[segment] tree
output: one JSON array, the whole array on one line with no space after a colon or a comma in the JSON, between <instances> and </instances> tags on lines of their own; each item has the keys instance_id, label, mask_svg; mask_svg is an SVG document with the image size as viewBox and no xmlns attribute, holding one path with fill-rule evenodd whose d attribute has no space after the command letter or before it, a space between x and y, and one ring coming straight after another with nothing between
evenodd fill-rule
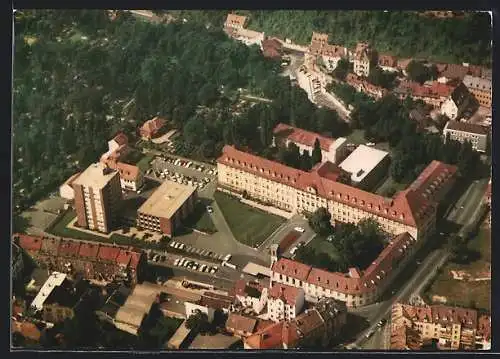
<instances>
[{"instance_id":1,"label":"tree","mask_svg":"<svg viewBox=\"0 0 500 359\"><path fill-rule=\"evenodd\" d=\"M333 232L333 228L331 222L331 215L326 208L320 207L310 216L309 220L309 224L314 232L320 235L327 235Z\"/></svg>"},{"instance_id":2,"label":"tree","mask_svg":"<svg viewBox=\"0 0 500 359\"><path fill-rule=\"evenodd\" d=\"M341 58L338 62L336 67L333 71L333 75L338 79L342 81L344 81L350 69L350 64L348 60L344 58Z\"/></svg>"},{"instance_id":3,"label":"tree","mask_svg":"<svg viewBox=\"0 0 500 359\"><path fill-rule=\"evenodd\" d=\"M423 84L423 83L431 78L431 73L430 69L418 61L412 60L408 65L406 69L409 78L413 81L419 82L419 83Z\"/></svg>"},{"instance_id":4,"label":"tree","mask_svg":"<svg viewBox=\"0 0 500 359\"><path fill-rule=\"evenodd\" d=\"M210 329L210 323L209 323L207 314L206 314L202 312L198 312L195 314L190 316L186 321L186 327L196 333L207 333Z\"/></svg>"},{"instance_id":5,"label":"tree","mask_svg":"<svg viewBox=\"0 0 500 359\"><path fill-rule=\"evenodd\" d=\"M304 150L300 156L299 167L301 170L308 171L312 168L312 163L311 158L307 150Z\"/></svg>"},{"instance_id":6,"label":"tree","mask_svg":"<svg viewBox=\"0 0 500 359\"><path fill-rule=\"evenodd\" d=\"M321 162L322 160L322 156L320 143L318 138L316 138L314 143L314 147L312 151L311 157L311 161L313 165L314 165Z\"/></svg>"}]
</instances>

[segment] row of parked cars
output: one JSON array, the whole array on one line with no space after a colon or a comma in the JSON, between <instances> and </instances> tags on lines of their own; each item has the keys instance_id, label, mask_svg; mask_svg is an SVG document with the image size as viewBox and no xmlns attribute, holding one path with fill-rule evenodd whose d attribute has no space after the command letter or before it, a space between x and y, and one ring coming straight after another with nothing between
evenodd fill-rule
<instances>
[{"instance_id":1,"label":"row of parked cars","mask_svg":"<svg viewBox=\"0 0 500 359\"><path fill-rule=\"evenodd\" d=\"M187 253L191 253L206 257L212 258L216 260L222 261L226 261L226 262L230 260L232 256L231 254L226 254L226 255L213 252L209 250L197 248L174 241L171 241L169 245L170 247L182 250L186 252Z\"/></svg>"},{"instance_id":2,"label":"row of parked cars","mask_svg":"<svg viewBox=\"0 0 500 359\"><path fill-rule=\"evenodd\" d=\"M215 169L207 168L203 165L196 164L191 161L185 160L180 159L166 156L162 156L161 159L168 163L170 163L176 166L187 168L201 172L211 175L215 175L217 174L217 170Z\"/></svg>"},{"instance_id":3,"label":"row of parked cars","mask_svg":"<svg viewBox=\"0 0 500 359\"><path fill-rule=\"evenodd\" d=\"M214 274L218 271L218 267L216 266L211 266L204 264L200 264L197 262L189 259L183 258L179 258L174 261L174 266L183 267L184 267L191 270L196 271L207 273Z\"/></svg>"},{"instance_id":4,"label":"row of parked cars","mask_svg":"<svg viewBox=\"0 0 500 359\"><path fill-rule=\"evenodd\" d=\"M167 178L171 181L173 181L181 184L193 186L202 189L210 182L210 179L206 177L202 180L196 178L183 175L183 174L171 172L167 169L161 170L157 170L153 171L153 169L149 169L146 174L150 174L153 172L156 177L163 179L167 179Z\"/></svg>"}]
</instances>

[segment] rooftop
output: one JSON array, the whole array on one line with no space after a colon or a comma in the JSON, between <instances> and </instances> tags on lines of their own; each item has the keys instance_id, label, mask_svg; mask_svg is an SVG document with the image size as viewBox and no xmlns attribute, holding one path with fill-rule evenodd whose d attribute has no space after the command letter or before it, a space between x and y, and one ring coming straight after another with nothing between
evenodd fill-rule
<instances>
[{"instance_id":1,"label":"rooftop","mask_svg":"<svg viewBox=\"0 0 500 359\"><path fill-rule=\"evenodd\" d=\"M236 345L241 339L235 336L231 336L225 335L219 333L214 335L204 335L198 334L193 340L188 349L229 349Z\"/></svg>"},{"instance_id":2,"label":"rooftop","mask_svg":"<svg viewBox=\"0 0 500 359\"><path fill-rule=\"evenodd\" d=\"M319 135L319 134L298 128L283 123L279 123L273 130L274 135L286 138L292 142L302 144L310 147L314 147L315 140L318 139L320 143L320 146L323 151L329 151L331 144L335 141L334 139Z\"/></svg>"},{"instance_id":3,"label":"rooftop","mask_svg":"<svg viewBox=\"0 0 500 359\"><path fill-rule=\"evenodd\" d=\"M480 125L466 122L462 122L451 120L449 121L448 121L445 127L445 131L447 129L451 130L464 132L477 134L482 135L487 135L489 131L488 130L487 128Z\"/></svg>"},{"instance_id":4,"label":"rooftop","mask_svg":"<svg viewBox=\"0 0 500 359\"><path fill-rule=\"evenodd\" d=\"M230 313L226 322L226 328L228 328L237 331L243 331L249 333L253 333L257 323L257 319L248 317L235 313Z\"/></svg>"},{"instance_id":5,"label":"rooftop","mask_svg":"<svg viewBox=\"0 0 500 359\"><path fill-rule=\"evenodd\" d=\"M43 310L43 305L48 297L49 297L51 293L56 287L61 286L66 279L68 275L61 273L57 272L53 272L44 284L31 304L32 307L36 308L36 310Z\"/></svg>"},{"instance_id":6,"label":"rooftop","mask_svg":"<svg viewBox=\"0 0 500 359\"><path fill-rule=\"evenodd\" d=\"M388 156L388 152L387 152L374 148L363 145L360 145L338 166L350 173L352 182L361 182L382 160Z\"/></svg>"},{"instance_id":7,"label":"rooftop","mask_svg":"<svg viewBox=\"0 0 500 359\"><path fill-rule=\"evenodd\" d=\"M171 218L175 213L196 190L196 187L187 186L168 180L163 182L141 206L138 210L138 212L148 215L164 218Z\"/></svg>"},{"instance_id":8,"label":"rooftop","mask_svg":"<svg viewBox=\"0 0 500 359\"><path fill-rule=\"evenodd\" d=\"M294 306L300 293L303 290L300 288L294 287L278 283L273 283L273 285L269 291L269 298L280 299L287 304Z\"/></svg>"},{"instance_id":9,"label":"rooftop","mask_svg":"<svg viewBox=\"0 0 500 359\"><path fill-rule=\"evenodd\" d=\"M488 92L492 90L492 81L489 79L482 78L469 75L466 75L463 80L463 82L466 87L471 89L484 91L488 91Z\"/></svg>"},{"instance_id":10,"label":"rooftop","mask_svg":"<svg viewBox=\"0 0 500 359\"><path fill-rule=\"evenodd\" d=\"M82 172L80 176L74 180L73 184L80 185L87 187L90 187L96 190L104 188L114 177L118 175L118 172L110 169L105 165L101 163L94 163L89 166L86 170Z\"/></svg>"}]
</instances>

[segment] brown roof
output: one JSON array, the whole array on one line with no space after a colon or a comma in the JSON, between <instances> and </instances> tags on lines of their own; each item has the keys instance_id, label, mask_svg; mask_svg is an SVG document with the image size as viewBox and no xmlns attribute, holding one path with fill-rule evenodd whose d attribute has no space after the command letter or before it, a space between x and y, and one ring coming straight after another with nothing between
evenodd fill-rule
<instances>
[{"instance_id":1,"label":"brown roof","mask_svg":"<svg viewBox=\"0 0 500 359\"><path fill-rule=\"evenodd\" d=\"M458 79L462 80L469 71L469 68L465 66L456 64L448 64L445 70L441 72L440 76L452 79Z\"/></svg>"},{"instance_id":2,"label":"brown roof","mask_svg":"<svg viewBox=\"0 0 500 359\"><path fill-rule=\"evenodd\" d=\"M263 53L265 57L275 58L276 57L281 57L282 45L278 40L274 39L267 39L262 42Z\"/></svg>"},{"instance_id":3,"label":"brown roof","mask_svg":"<svg viewBox=\"0 0 500 359\"><path fill-rule=\"evenodd\" d=\"M19 238L19 246L25 250L28 251L34 251L38 252L41 248L42 246L42 242L40 237L38 237L22 234L15 234L15 237Z\"/></svg>"},{"instance_id":4,"label":"brown roof","mask_svg":"<svg viewBox=\"0 0 500 359\"><path fill-rule=\"evenodd\" d=\"M414 329L408 327L404 325L398 326L394 325L391 327L390 350L419 350L423 344L422 339L419 333Z\"/></svg>"},{"instance_id":5,"label":"brown roof","mask_svg":"<svg viewBox=\"0 0 500 359\"><path fill-rule=\"evenodd\" d=\"M465 132L478 134L483 135L487 135L489 131L488 130L487 128L480 125L466 122L463 122L451 120L447 122L446 128L453 130Z\"/></svg>"},{"instance_id":6,"label":"brown roof","mask_svg":"<svg viewBox=\"0 0 500 359\"><path fill-rule=\"evenodd\" d=\"M227 18L225 24L227 26L244 26L246 21L246 16L236 15L238 14L235 14L231 13L227 15Z\"/></svg>"},{"instance_id":7,"label":"brown roof","mask_svg":"<svg viewBox=\"0 0 500 359\"><path fill-rule=\"evenodd\" d=\"M458 172L458 167L453 165L446 164L439 161L433 160L420 174L418 178L410 185L410 188L420 193L425 198L432 198L433 193L438 190L452 178Z\"/></svg>"},{"instance_id":8,"label":"brown roof","mask_svg":"<svg viewBox=\"0 0 500 359\"><path fill-rule=\"evenodd\" d=\"M36 325L30 322L24 321L16 321L12 320L12 330L20 334L24 337L35 341L39 341L41 336L41 332L37 327Z\"/></svg>"},{"instance_id":9,"label":"brown roof","mask_svg":"<svg viewBox=\"0 0 500 359\"><path fill-rule=\"evenodd\" d=\"M308 265L285 258L281 258L276 262L272 265L272 271L291 277L295 278L299 280L306 281L310 272L312 267Z\"/></svg>"},{"instance_id":10,"label":"brown roof","mask_svg":"<svg viewBox=\"0 0 500 359\"><path fill-rule=\"evenodd\" d=\"M379 66L390 67L396 67L397 65L397 58L393 56L389 55L379 55L378 58L378 64Z\"/></svg>"},{"instance_id":11,"label":"brown roof","mask_svg":"<svg viewBox=\"0 0 500 359\"><path fill-rule=\"evenodd\" d=\"M453 307L442 305L431 305L432 317L433 323L439 323L444 325L452 323L456 324L460 324L465 327L471 329L475 329L478 327L477 316L477 312L476 310L457 307Z\"/></svg>"},{"instance_id":12,"label":"brown roof","mask_svg":"<svg viewBox=\"0 0 500 359\"><path fill-rule=\"evenodd\" d=\"M319 134L298 128L283 123L279 123L273 130L273 134L276 136L282 136L288 139L293 142L305 145L310 147L314 147L315 140L318 139L319 140L321 149L325 151L329 151L330 145L336 140L334 139L319 135Z\"/></svg>"},{"instance_id":13,"label":"brown roof","mask_svg":"<svg viewBox=\"0 0 500 359\"><path fill-rule=\"evenodd\" d=\"M59 256L68 257L75 257L79 256L80 244L82 244L78 241L73 240L63 238L65 239L61 239L58 254Z\"/></svg>"},{"instance_id":14,"label":"brown roof","mask_svg":"<svg viewBox=\"0 0 500 359\"><path fill-rule=\"evenodd\" d=\"M104 246L100 246L97 258L101 261L116 262L116 258L117 259L120 252L120 248L116 247Z\"/></svg>"},{"instance_id":15,"label":"brown roof","mask_svg":"<svg viewBox=\"0 0 500 359\"><path fill-rule=\"evenodd\" d=\"M414 195L410 189L400 192L392 199L388 199L382 196L321 177L315 172L305 172L247 153L238 150L231 146L226 145L217 161L222 164L248 172L275 182L279 182L298 189L304 191L308 188L314 188L319 196L347 204L352 207L360 208L367 212L404 224L415 226L426 220L428 215L434 212L436 203L423 200L420 196Z\"/></svg>"},{"instance_id":16,"label":"brown roof","mask_svg":"<svg viewBox=\"0 0 500 359\"><path fill-rule=\"evenodd\" d=\"M302 336L306 337L316 330L321 327L325 324L323 319L317 310L313 308L305 311L297 316L295 320L291 322L292 326L296 328L295 332L299 332Z\"/></svg>"},{"instance_id":17,"label":"brown roof","mask_svg":"<svg viewBox=\"0 0 500 359\"><path fill-rule=\"evenodd\" d=\"M116 168L119 172L120 173L120 177L124 179L124 180L133 181L137 180L138 176L139 176L140 170L137 166L121 162L117 162Z\"/></svg>"},{"instance_id":18,"label":"brown roof","mask_svg":"<svg viewBox=\"0 0 500 359\"><path fill-rule=\"evenodd\" d=\"M228 317L226 324L226 328L235 331L241 331L251 333L253 333L257 323L257 320L254 318L246 317L235 313L231 313Z\"/></svg>"},{"instance_id":19,"label":"brown roof","mask_svg":"<svg viewBox=\"0 0 500 359\"><path fill-rule=\"evenodd\" d=\"M268 294L269 298L280 299L285 303L292 306L295 306L299 295L302 290L301 288L294 287L278 283L274 283L270 289Z\"/></svg>"},{"instance_id":20,"label":"brown roof","mask_svg":"<svg viewBox=\"0 0 500 359\"><path fill-rule=\"evenodd\" d=\"M47 238L46 240L42 241L42 246L40 252L48 254L48 255L57 256L61 240L60 238Z\"/></svg>"},{"instance_id":21,"label":"brown roof","mask_svg":"<svg viewBox=\"0 0 500 359\"><path fill-rule=\"evenodd\" d=\"M277 322L250 336L244 339L245 343L253 349L275 349L282 348L282 336L283 326L284 322Z\"/></svg>"},{"instance_id":22,"label":"brown roof","mask_svg":"<svg viewBox=\"0 0 500 359\"><path fill-rule=\"evenodd\" d=\"M478 320L478 322L477 335L481 336L483 339L487 341L491 340L491 316L489 315L481 315Z\"/></svg>"},{"instance_id":23,"label":"brown roof","mask_svg":"<svg viewBox=\"0 0 500 359\"><path fill-rule=\"evenodd\" d=\"M361 91L380 98L384 96L388 93L387 89L374 85L360 77L354 74L350 73L346 77L346 82L350 85L356 88L356 90Z\"/></svg>"},{"instance_id":24,"label":"brown roof","mask_svg":"<svg viewBox=\"0 0 500 359\"><path fill-rule=\"evenodd\" d=\"M114 136L112 140L114 140L119 146L128 144L128 138L123 132L119 132Z\"/></svg>"},{"instance_id":25,"label":"brown roof","mask_svg":"<svg viewBox=\"0 0 500 359\"><path fill-rule=\"evenodd\" d=\"M162 118L158 117L154 117L154 118L145 122L140 129L142 134L144 134L148 136L152 136L157 133L159 129L160 129L164 126L165 122L166 121Z\"/></svg>"},{"instance_id":26,"label":"brown roof","mask_svg":"<svg viewBox=\"0 0 500 359\"><path fill-rule=\"evenodd\" d=\"M85 257L89 258L96 259L99 251L99 244L87 243L81 243L79 254L81 257Z\"/></svg>"},{"instance_id":27,"label":"brown roof","mask_svg":"<svg viewBox=\"0 0 500 359\"><path fill-rule=\"evenodd\" d=\"M234 284L233 290L235 295L244 296L249 296L258 298L261 294L263 288L259 285L252 285L252 284L240 279L240 280L236 281L235 286Z\"/></svg>"},{"instance_id":28,"label":"brown roof","mask_svg":"<svg viewBox=\"0 0 500 359\"><path fill-rule=\"evenodd\" d=\"M337 181L338 178L344 170L335 164L329 161L324 161L326 162L318 163L310 170L316 172L319 176L333 181Z\"/></svg>"},{"instance_id":29,"label":"brown roof","mask_svg":"<svg viewBox=\"0 0 500 359\"><path fill-rule=\"evenodd\" d=\"M311 39L311 43L322 43L326 44L328 41L329 34L323 33L313 32L312 35Z\"/></svg>"},{"instance_id":30,"label":"brown roof","mask_svg":"<svg viewBox=\"0 0 500 359\"><path fill-rule=\"evenodd\" d=\"M205 292L202 296L198 303L200 305L215 309L225 309L230 307L230 306L233 302L233 298L226 296L220 295L216 293L210 292Z\"/></svg>"}]
</instances>

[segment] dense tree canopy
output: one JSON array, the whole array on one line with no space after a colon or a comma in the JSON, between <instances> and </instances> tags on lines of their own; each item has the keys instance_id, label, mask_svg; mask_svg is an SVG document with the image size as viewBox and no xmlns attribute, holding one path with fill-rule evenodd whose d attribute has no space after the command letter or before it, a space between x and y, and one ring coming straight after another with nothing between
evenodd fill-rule
<instances>
[{"instance_id":1,"label":"dense tree canopy","mask_svg":"<svg viewBox=\"0 0 500 359\"><path fill-rule=\"evenodd\" d=\"M278 122L293 123L308 130L326 132L336 137L347 128L333 111L316 109L302 89L291 86L289 79L279 76L279 62L263 58L257 46L248 47L227 37L218 26L208 28L195 21L154 24L138 20L123 12L115 21L110 21L103 10L35 10L18 13L16 19L14 89L14 151L15 205L22 208L60 183L71 174L97 160L106 149L106 141L118 130L124 130L131 136L143 121L157 115L170 119L175 127L182 130L177 146L181 154L210 158L217 157L224 143L248 147L259 154L272 140L272 129ZM239 88L273 101L253 104L238 112Z\"/></svg>"}]
</instances>

